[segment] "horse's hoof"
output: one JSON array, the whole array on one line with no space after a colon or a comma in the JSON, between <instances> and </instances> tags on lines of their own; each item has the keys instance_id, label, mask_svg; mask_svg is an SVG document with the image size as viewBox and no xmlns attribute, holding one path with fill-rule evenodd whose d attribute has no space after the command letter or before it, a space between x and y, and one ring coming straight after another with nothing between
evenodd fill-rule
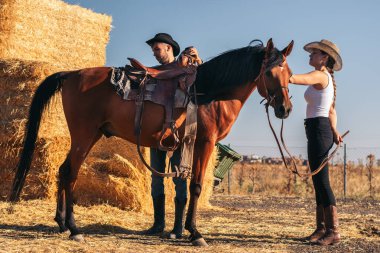
<instances>
[{"instance_id":1,"label":"horse's hoof","mask_svg":"<svg viewBox=\"0 0 380 253\"><path fill-rule=\"evenodd\" d=\"M182 237L182 235L177 235L174 233L169 233L167 237L169 239L176 240L177 239L181 239Z\"/></svg>"},{"instance_id":2,"label":"horse's hoof","mask_svg":"<svg viewBox=\"0 0 380 253\"><path fill-rule=\"evenodd\" d=\"M73 240L77 242L81 242L79 243L85 242L84 238L82 234L77 234L75 235L71 235L70 234L69 239Z\"/></svg>"},{"instance_id":3,"label":"horse's hoof","mask_svg":"<svg viewBox=\"0 0 380 253\"><path fill-rule=\"evenodd\" d=\"M65 228L60 227L59 229L59 233L63 233L69 230L67 229L69 228L63 227Z\"/></svg>"},{"instance_id":4,"label":"horse's hoof","mask_svg":"<svg viewBox=\"0 0 380 253\"><path fill-rule=\"evenodd\" d=\"M198 238L198 239L192 241L193 246L200 246L207 247L208 245L206 241L202 238Z\"/></svg>"}]
</instances>

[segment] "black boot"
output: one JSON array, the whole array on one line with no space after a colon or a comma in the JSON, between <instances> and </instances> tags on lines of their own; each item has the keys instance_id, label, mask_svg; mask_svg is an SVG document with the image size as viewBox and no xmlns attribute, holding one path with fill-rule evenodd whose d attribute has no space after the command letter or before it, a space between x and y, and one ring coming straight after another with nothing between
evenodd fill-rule
<instances>
[{"instance_id":1,"label":"black boot","mask_svg":"<svg viewBox=\"0 0 380 253\"><path fill-rule=\"evenodd\" d=\"M185 209L187 201L187 199L181 200L180 200L176 198L174 199L175 205L175 220L173 230L170 232L169 237L171 239L177 239L182 238L183 228L183 220L185 213Z\"/></svg>"},{"instance_id":2,"label":"black boot","mask_svg":"<svg viewBox=\"0 0 380 253\"><path fill-rule=\"evenodd\" d=\"M148 235L159 235L163 233L164 232L165 224L165 195L163 194L153 198L154 216L154 223L152 227L147 230L143 232L143 234Z\"/></svg>"}]
</instances>

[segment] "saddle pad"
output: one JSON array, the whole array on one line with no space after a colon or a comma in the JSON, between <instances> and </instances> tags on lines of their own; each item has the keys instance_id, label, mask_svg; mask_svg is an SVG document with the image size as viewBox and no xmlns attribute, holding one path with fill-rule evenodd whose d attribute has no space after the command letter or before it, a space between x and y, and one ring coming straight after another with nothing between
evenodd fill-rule
<instances>
[{"instance_id":1,"label":"saddle pad","mask_svg":"<svg viewBox=\"0 0 380 253\"><path fill-rule=\"evenodd\" d=\"M111 79L110 81L113 85L117 94L123 98L121 99L128 100L136 100L138 93L138 89L134 88L133 81L131 81L125 71L125 68L121 67L116 68L112 67ZM144 101L150 101L157 104L166 105L159 99L157 99L157 96L154 96L154 93L158 84L154 83L154 79L151 79L146 85L146 89L144 95ZM175 92L174 105L175 108L185 108L189 101L188 97L183 90L177 88Z\"/></svg>"},{"instance_id":2,"label":"saddle pad","mask_svg":"<svg viewBox=\"0 0 380 253\"><path fill-rule=\"evenodd\" d=\"M117 68L113 67L112 70L110 82L113 84L116 91L118 95L120 95L123 99L127 100L129 94L131 89L131 82L128 77L125 73L125 71L123 67L119 67Z\"/></svg>"}]
</instances>

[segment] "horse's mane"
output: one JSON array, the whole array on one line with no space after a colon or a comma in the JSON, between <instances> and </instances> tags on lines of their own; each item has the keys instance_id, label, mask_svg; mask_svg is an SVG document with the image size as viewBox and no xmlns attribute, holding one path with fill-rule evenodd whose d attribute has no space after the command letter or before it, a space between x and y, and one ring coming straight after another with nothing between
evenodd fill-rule
<instances>
[{"instance_id":1,"label":"horse's mane","mask_svg":"<svg viewBox=\"0 0 380 253\"><path fill-rule=\"evenodd\" d=\"M218 95L226 92L237 86L246 85L253 82L259 74L264 56L265 52L265 48L260 40L254 40L248 46L224 52L199 66L197 70L197 76L194 83L197 94L201 95L197 96L198 103L207 103L217 98ZM280 51L274 48L269 56L266 71L283 61L283 57ZM259 42L260 44L253 46L250 45L254 42Z\"/></svg>"}]
</instances>

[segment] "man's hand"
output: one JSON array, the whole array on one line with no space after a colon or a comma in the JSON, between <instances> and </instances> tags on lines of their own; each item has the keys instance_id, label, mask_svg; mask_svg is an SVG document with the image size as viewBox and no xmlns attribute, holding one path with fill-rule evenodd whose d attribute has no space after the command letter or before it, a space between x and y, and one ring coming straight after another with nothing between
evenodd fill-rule
<instances>
[{"instance_id":1,"label":"man's hand","mask_svg":"<svg viewBox=\"0 0 380 253\"><path fill-rule=\"evenodd\" d=\"M201 59L198 54L198 50L194 47L190 46L192 47L187 47L184 51L185 54L188 54L195 58L196 61L198 65L202 64L203 63Z\"/></svg>"}]
</instances>

